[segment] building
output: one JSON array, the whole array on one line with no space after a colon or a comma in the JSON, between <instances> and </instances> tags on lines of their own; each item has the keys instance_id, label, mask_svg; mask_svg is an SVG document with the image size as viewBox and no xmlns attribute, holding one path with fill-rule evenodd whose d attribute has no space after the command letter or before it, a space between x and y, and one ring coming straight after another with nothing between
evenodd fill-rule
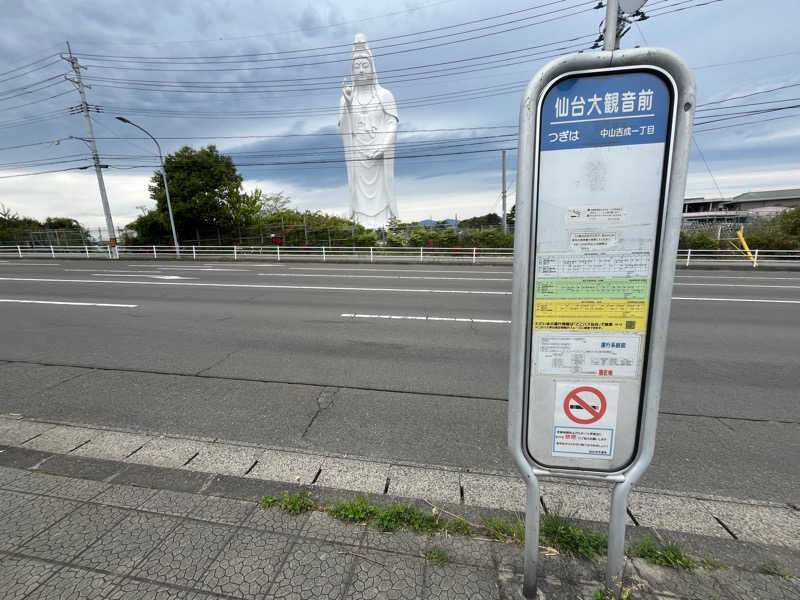
<instances>
[{"instance_id":1,"label":"building","mask_svg":"<svg viewBox=\"0 0 800 600\"><path fill-rule=\"evenodd\" d=\"M800 188L756 192L747 192L731 198L723 198L711 199L695 197L685 199L683 209L683 228L689 231L703 229L709 229L719 233L724 230L736 229L743 224L764 217L771 217L787 209L800 206Z\"/></svg>"}]
</instances>

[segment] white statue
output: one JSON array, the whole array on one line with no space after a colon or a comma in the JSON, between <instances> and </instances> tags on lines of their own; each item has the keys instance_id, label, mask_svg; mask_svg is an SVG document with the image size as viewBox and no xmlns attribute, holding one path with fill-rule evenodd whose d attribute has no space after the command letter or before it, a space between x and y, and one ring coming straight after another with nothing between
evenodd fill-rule
<instances>
[{"instance_id":1,"label":"white statue","mask_svg":"<svg viewBox=\"0 0 800 600\"><path fill-rule=\"evenodd\" d=\"M391 216L398 217L394 186L394 149L399 118L393 94L378 84L373 57L365 36L360 33L355 36L352 58L352 85L347 85L346 77L343 81L339 123L345 154L351 205L351 217L360 224L368 228L384 228Z\"/></svg>"}]
</instances>

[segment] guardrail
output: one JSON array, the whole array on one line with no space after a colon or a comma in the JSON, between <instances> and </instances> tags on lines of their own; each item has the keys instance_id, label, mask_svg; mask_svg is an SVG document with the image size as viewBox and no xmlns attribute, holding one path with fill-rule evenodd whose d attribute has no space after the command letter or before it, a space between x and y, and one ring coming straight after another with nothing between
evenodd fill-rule
<instances>
[{"instance_id":1,"label":"guardrail","mask_svg":"<svg viewBox=\"0 0 800 600\"><path fill-rule=\"evenodd\" d=\"M197 260L208 258L229 258L235 261L253 259L281 261L316 259L324 262L331 261L376 262L394 260L423 263L428 262L456 262L477 264L482 262L501 261L512 262L513 248L476 248L398 247L320 246L287 247L275 245L265 246L235 246L180 246L180 259ZM112 248L107 245L85 245L81 246L0 246L0 257L33 258L113 258ZM120 258L168 259L178 258L174 246L157 246L117 246L117 253Z\"/></svg>"},{"instance_id":2,"label":"guardrail","mask_svg":"<svg viewBox=\"0 0 800 600\"><path fill-rule=\"evenodd\" d=\"M513 248L463 248L327 246L289 247L273 245L267 246L235 246L180 246L180 259L197 260L208 258L228 258L235 261L256 259L280 261L303 260L370 262L374 263L383 261L400 260L404 262L454 262L478 264L482 262L511 262L513 258ZM750 256L738 249L680 249L678 253L678 264L685 266L705 264L733 264L754 266L763 265L786 265L800 262L800 250L773 250L753 249ZM112 248L107 245L60 246L40 246L30 247L12 245L0 247L0 257L31 258L64 258L109 259L114 258ZM176 259L175 247L170 246L120 246L116 249L120 258L164 259Z\"/></svg>"},{"instance_id":3,"label":"guardrail","mask_svg":"<svg viewBox=\"0 0 800 600\"><path fill-rule=\"evenodd\" d=\"M692 264L703 264L748 263L753 267L760 265L770 265L791 264L795 262L800 262L800 250L776 250L750 249L751 256L742 250L734 249L680 249L678 253L678 263L688 267Z\"/></svg>"}]
</instances>

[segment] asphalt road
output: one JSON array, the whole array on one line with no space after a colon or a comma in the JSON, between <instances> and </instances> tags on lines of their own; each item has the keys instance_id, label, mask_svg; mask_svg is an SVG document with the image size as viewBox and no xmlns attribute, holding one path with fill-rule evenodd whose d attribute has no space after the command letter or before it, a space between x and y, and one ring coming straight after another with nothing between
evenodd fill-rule
<instances>
[{"instance_id":1,"label":"asphalt road","mask_svg":"<svg viewBox=\"0 0 800 600\"><path fill-rule=\"evenodd\" d=\"M304 448L428 464L447 464L483 470L514 471L505 446L511 271L507 266L459 266L237 263L10 260L0 262L0 413L13 412L36 418L251 442L289 448ZM800 344L800 272L679 271L675 286L656 456L641 485L650 487L800 504L797 472L800 417L798 355ZM427 321L402 317L438 317Z\"/></svg>"}]
</instances>

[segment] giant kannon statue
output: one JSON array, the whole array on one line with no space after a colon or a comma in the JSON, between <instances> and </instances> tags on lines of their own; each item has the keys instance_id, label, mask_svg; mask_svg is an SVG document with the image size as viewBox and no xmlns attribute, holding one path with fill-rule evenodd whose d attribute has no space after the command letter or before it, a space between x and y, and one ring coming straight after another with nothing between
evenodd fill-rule
<instances>
[{"instance_id":1,"label":"giant kannon statue","mask_svg":"<svg viewBox=\"0 0 800 600\"><path fill-rule=\"evenodd\" d=\"M358 223L368 228L385 227L389 218L398 216L394 185L394 150L399 119L393 94L378 84L373 55L363 34L355 35L351 65L352 81L350 86L343 80L339 124L344 147L351 206L351 217Z\"/></svg>"}]
</instances>

